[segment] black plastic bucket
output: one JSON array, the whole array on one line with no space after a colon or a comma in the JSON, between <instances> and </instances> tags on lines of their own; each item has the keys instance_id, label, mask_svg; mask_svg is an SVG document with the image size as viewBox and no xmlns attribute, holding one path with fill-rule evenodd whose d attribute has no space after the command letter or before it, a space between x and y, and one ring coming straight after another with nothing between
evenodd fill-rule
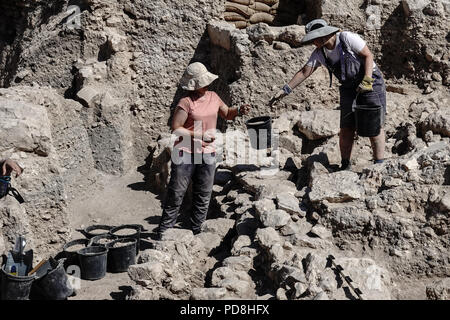
<instances>
[{"instance_id":1,"label":"black plastic bucket","mask_svg":"<svg viewBox=\"0 0 450 320\"><path fill-rule=\"evenodd\" d=\"M127 225L122 225L114 228L110 230L110 234L115 236L119 239L132 238L136 239L136 254L140 253L139 252L140 246L140 234L142 229L142 225L134 224L125 224ZM127 231L127 229L131 230L132 231Z\"/></svg>"},{"instance_id":2,"label":"black plastic bucket","mask_svg":"<svg viewBox=\"0 0 450 320\"><path fill-rule=\"evenodd\" d=\"M55 266L51 266L55 268L50 271L45 275L35 281L33 285L34 285L38 288L39 292L43 295L45 299L54 300L64 300L71 296L74 292L64 268L64 259L60 259Z\"/></svg>"},{"instance_id":3,"label":"black plastic bucket","mask_svg":"<svg viewBox=\"0 0 450 320\"><path fill-rule=\"evenodd\" d=\"M356 125L356 129L359 136L364 137L374 137L380 135L381 125L381 118L382 106L378 106L356 105L354 109L355 115Z\"/></svg>"},{"instance_id":4,"label":"black plastic bucket","mask_svg":"<svg viewBox=\"0 0 450 320\"><path fill-rule=\"evenodd\" d=\"M130 265L136 264L136 248L137 240L134 238L125 238L121 239L118 239L114 241L107 244L108 252L108 259L107 263L108 271L116 273L119 272L126 272Z\"/></svg>"},{"instance_id":5,"label":"black plastic bucket","mask_svg":"<svg viewBox=\"0 0 450 320\"><path fill-rule=\"evenodd\" d=\"M4 266L1 269L1 300L29 300L31 289L33 282L36 278L36 275L26 276L17 276L9 274L4 270Z\"/></svg>"},{"instance_id":6,"label":"black plastic bucket","mask_svg":"<svg viewBox=\"0 0 450 320\"><path fill-rule=\"evenodd\" d=\"M93 237L101 235L108 234L110 230L114 228L114 226L102 225L93 225L88 227L83 230L83 234L89 239L93 238Z\"/></svg>"},{"instance_id":7,"label":"black plastic bucket","mask_svg":"<svg viewBox=\"0 0 450 320\"><path fill-rule=\"evenodd\" d=\"M251 147L258 150L270 148L271 146L271 124L272 120L270 116L262 116L258 117L252 118L245 122L249 135L250 139Z\"/></svg>"},{"instance_id":8,"label":"black plastic bucket","mask_svg":"<svg viewBox=\"0 0 450 320\"><path fill-rule=\"evenodd\" d=\"M97 280L102 278L106 275L107 267L107 257L108 249L103 246L90 246L82 249L78 251L78 255L80 262L81 274L81 278L85 280Z\"/></svg>"},{"instance_id":9,"label":"black plastic bucket","mask_svg":"<svg viewBox=\"0 0 450 320\"><path fill-rule=\"evenodd\" d=\"M74 249L73 247L81 245L85 247L89 244L89 239L77 239L69 242L64 245L63 250L64 255L62 256L66 259L64 263L64 268L66 268L71 265L79 265L78 252L81 249Z\"/></svg>"},{"instance_id":10,"label":"black plastic bucket","mask_svg":"<svg viewBox=\"0 0 450 320\"><path fill-rule=\"evenodd\" d=\"M96 245L105 246L109 243L113 241L118 239L118 237L114 235L112 235L108 233L108 234L99 235L91 238L88 244L88 246L94 246Z\"/></svg>"}]
</instances>

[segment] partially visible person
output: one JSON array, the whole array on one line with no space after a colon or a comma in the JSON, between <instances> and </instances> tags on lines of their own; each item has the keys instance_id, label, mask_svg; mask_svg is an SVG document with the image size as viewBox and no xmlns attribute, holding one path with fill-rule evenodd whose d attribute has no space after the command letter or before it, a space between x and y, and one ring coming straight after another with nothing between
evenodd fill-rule
<instances>
[{"instance_id":1,"label":"partially visible person","mask_svg":"<svg viewBox=\"0 0 450 320\"><path fill-rule=\"evenodd\" d=\"M0 160L0 164L2 169L1 175L4 176L11 176L11 172L15 172L16 175L15 176L17 177L21 175L23 171L23 167L22 169L18 163L13 160L9 159L4 159L6 160Z\"/></svg>"},{"instance_id":2,"label":"partially visible person","mask_svg":"<svg viewBox=\"0 0 450 320\"><path fill-rule=\"evenodd\" d=\"M11 175L14 171L15 173L15 177L17 177L21 175L23 171L23 168L13 160L9 159L4 159L6 160L0 160L1 171L0 182L0 199L7 195L10 190L10 187Z\"/></svg>"},{"instance_id":3,"label":"partially visible person","mask_svg":"<svg viewBox=\"0 0 450 320\"><path fill-rule=\"evenodd\" d=\"M187 96L179 101L175 110L172 121L172 132L179 137L175 142L171 162L171 174L161 219L157 231L157 236L159 240L164 232L175 225L184 196L189 185L192 180L193 194L191 220L191 227L194 234L199 233L202 224L206 219L213 186L216 167L216 158L214 145L217 120L218 115L227 120L234 120L237 116L248 114L250 110L250 105L243 105L239 107L228 107L214 91L209 91L208 86L219 77L210 73L202 63L196 62L188 66L180 82L182 89L187 90Z\"/></svg>"}]
</instances>

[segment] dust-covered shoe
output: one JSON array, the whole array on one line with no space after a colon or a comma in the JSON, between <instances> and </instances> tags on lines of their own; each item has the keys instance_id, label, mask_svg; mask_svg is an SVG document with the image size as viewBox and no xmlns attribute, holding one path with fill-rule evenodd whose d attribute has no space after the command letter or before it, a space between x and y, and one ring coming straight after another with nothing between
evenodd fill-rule
<instances>
[{"instance_id":1,"label":"dust-covered shoe","mask_svg":"<svg viewBox=\"0 0 450 320\"><path fill-rule=\"evenodd\" d=\"M341 163L341 168L340 166L339 171L341 171L346 170L351 171L352 167L350 161L348 160L342 160Z\"/></svg>"}]
</instances>

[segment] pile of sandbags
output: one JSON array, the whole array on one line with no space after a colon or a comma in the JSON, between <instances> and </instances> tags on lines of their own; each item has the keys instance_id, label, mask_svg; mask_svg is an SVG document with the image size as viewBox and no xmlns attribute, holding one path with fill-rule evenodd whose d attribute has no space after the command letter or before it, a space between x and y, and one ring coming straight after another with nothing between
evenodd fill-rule
<instances>
[{"instance_id":1,"label":"pile of sandbags","mask_svg":"<svg viewBox=\"0 0 450 320\"><path fill-rule=\"evenodd\" d=\"M230 0L226 2L225 8L224 19L233 24L238 28L241 29L245 28L250 25L262 22L266 23L270 25L274 20L278 8L279 0Z\"/></svg>"}]
</instances>

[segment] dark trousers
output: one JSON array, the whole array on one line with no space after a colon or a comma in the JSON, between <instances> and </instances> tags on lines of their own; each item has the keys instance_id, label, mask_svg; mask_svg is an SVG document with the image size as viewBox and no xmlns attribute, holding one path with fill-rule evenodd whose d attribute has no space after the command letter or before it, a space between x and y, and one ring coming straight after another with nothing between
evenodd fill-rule
<instances>
[{"instance_id":1,"label":"dark trousers","mask_svg":"<svg viewBox=\"0 0 450 320\"><path fill-rule=\"evenodd\" d=\"M158 230L159 235L175 225L184 196L189 185L192 179L193 195L193 209L190 220L194 234L200 232L201 225L206 219L208 211L214 180L216 166L215 161L215 154L204 154L200 164L197 158L194 163L194 156L184 152L184 160L177 164L172 161L171 168L171 175L168 187L166 200L163 207L163 211Z\"/></svg>"},{"instance_id":2,"label":"dark trousers","mask_svg":"<svg viewBox=\"0 0 450 320\"><path fill-rule=\"evenodd\" d=\"M385 123L386 105L386 89L382 74L377 67L372 76L374 78L373 91L357 94L356 88L346 88L342 86L340 88L340 128L355 128L356 124L355 115L353 108L353 104L356 98L356 104L370 106L382 106L380 121L382 127Z\"/></svg>"}]
</instances>

